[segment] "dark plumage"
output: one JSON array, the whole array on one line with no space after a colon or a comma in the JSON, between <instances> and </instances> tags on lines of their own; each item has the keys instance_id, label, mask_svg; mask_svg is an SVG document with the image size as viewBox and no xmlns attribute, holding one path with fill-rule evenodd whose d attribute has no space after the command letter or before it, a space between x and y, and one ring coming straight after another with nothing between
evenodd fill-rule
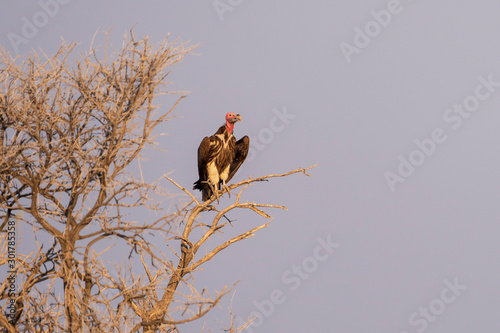
<instances>
[{"instance_id":1,"label":"dark plumage","mask_svg":"<svg viewBox=\"0 0 500 333\"><path fill-rule=\"evenodd\" d=\"M220 190L221 186L225 186L232 178L246 158L248 154L249 146L249 137L245 136L237 141L232 133L236 122L241 120L240 114L228 113L226 116L226 124L222 125L213 136L203 138L198 150L198 167L199 179L194 184L193 189L197 189L202 191L202 200L205 201L211 198L213 188Z\"/></svg>"}]
</instances>

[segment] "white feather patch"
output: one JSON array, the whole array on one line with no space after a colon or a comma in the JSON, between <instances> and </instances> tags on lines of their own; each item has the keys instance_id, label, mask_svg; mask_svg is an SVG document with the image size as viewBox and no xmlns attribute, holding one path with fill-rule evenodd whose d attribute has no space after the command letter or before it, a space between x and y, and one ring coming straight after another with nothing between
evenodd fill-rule
<instances>
[{"instance_id":1,"label":"white feather patch","mask_svg":"<svg viewBox=\"0 0 500 333\"><path fill-rule=\"evenodd\" d=\"M211 183L215 185L218 184L219 180L219 176L215 163L215 161L211 161L207 166L208 175L208 179Z\"/></svg>"}]
</instances>

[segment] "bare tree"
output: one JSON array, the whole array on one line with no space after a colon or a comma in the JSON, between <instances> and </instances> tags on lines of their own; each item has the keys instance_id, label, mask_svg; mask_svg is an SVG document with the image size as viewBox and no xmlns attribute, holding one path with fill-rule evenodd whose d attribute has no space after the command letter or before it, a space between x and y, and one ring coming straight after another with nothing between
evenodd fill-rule
<instances>
[{"instance_id":1,"label":"bare tree","mask_svg":"<svg viewBox=\"0 0 500 333\"><path fill-rule=\"evenodd\" d=\"M221 208L211 200L200 202L188 191L165 175L151 185L130 172L130 164L139 158L144 148L154 144L156 129L169 119L169 115L184 96L181 92L174 98L170 109L158 108L152 100L160 94L174 94L166 90L167 69L191 51L191 47L165 39L160 45L150 45L148 38L136 40L132 34L124 40L121 50L110 52L108 42L102 52L92 47L89 54L74 57L75 44L63 44L54 56L41 58L35 54L25 61L13 60L4 50L0 51L0 218L0 265L10 268L8 276L16 279L15 290L8 277L0 287L0 299L4 315L0 315L0 326L8 332L179 332L181 324L201 318L217 304L233 287L226 287L213 294L194 287L194 272L218 253L237 241L251 237L259 230L267 226L268 221L199 254L199 249L228 224L227 214L237 208L249 209L268 219L272 218L263 210L270 208L286 209L282 206L239 201L244 189L252 183L275 177L280 177L308 170L302 168L288 173L245 180L228 188L239 192L232 196L232 202ZM32 226L36 241L31 252L25 253L16 247L18 239L9 238L15 222ZM159 185L166 181L184 193L184 201L172 196ZM107 256L110 242L119 242L119 255ZM158 217L152 221L134 218L133 211ZM200 214L209 209L217 214L206 224ZM154 247L153 237L163 237L164 248ZM166 200L178 203L166 210ZM239 331L231 325L230 331Z\"/></svg>"}]
</instances>

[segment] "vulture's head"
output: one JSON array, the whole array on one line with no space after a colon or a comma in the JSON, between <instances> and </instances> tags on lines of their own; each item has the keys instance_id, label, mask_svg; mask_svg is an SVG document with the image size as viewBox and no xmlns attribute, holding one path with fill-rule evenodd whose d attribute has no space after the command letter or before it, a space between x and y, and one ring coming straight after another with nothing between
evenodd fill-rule
<instances>
[{"instance_id":1,"label":"vulture's head","mask_svg":"<svg viewBox=\"0 0 500 333\"><path fill-rule=\"evenodd\" d=\"M231 113L227 113L226 116L226 127L229 133L232 135L235 124L237 121L241 121L241 117L239 114Z\"/></svg>"},{"instance_id":2,"label":"vulture's head","mask_svg":"<svg viewBox=\"0 0 500 333\"><path fill-rule=\"evenodd\" d=\"M226 122L229 124L233 124L237 122L237 121L241 121L241 116L239 114L231 113L227 113L226 116Z\"/></svg>"}]
</instances>

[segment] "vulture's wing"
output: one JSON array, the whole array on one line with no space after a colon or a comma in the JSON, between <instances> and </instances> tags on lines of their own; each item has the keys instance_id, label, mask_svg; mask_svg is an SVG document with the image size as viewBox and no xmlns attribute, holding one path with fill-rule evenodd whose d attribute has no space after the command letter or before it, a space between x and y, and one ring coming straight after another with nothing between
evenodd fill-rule
<instances>
[{"instance_id":1,"label":"vulture's wing","mask_svg":"<svg viewBox=\"0 0 500 333\"><path fill-rule=\"evenodd\" d=\"M226 183L228 183L232 178L238 170L243 162L244 162L248 154L249 148L249 136L245 136L236 142L235 147L235 156L231 164L229 174Z\"/></svg>"},{"instance_id":2,"label":"vulture's wing","mask_svg":"<svg viewBox=\"0 0 500 333\"><path fill-rule=\"evenodd\" d=\"M207 166L210 155L210 137L205 137L200 144L198 151L198 166L199 180L195 184L193 189L197 189L202 190L201 182L208 181Z\"/></svg>"}]
</instances>

